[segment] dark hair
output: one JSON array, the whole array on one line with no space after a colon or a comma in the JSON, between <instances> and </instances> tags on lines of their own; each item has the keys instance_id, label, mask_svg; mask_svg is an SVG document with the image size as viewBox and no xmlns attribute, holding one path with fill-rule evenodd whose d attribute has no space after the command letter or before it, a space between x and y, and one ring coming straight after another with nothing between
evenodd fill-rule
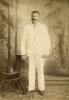
<instances>
[{"instance_id":1,"label":"dark hair","mask_svg":"<svg viewBox=\"0 0 69 100\"><path fill-rule=\"evenodd\" d=\"M31 12L33 13L31 14L36 13L39 15L40 15L40 12L36 10L35 10Z\"/></svg>"}]
</instances>

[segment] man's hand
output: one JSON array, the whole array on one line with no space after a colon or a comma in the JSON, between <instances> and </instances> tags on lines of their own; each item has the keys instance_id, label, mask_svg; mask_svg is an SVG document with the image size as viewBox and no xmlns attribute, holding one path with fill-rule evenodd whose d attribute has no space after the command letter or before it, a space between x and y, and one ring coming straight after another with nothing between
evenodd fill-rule
<instances>
[{"instance_id":1,"label":"man's hand","mask_svg":"<svg viewBox=\"0 0 69 100\"><path fill-rule=\"evenodd\" d=\"M21 57L24 62L27 60L27 56L26 55L22 55L22 57Z\"/></svg>"},{"instance_id":2,"label":"man's hand","mask_svg":"<svg viewBox=\"0 0 69 100\"><path fill-rule=\"evenodd\" d=\"M46 59L47 57L47 55L41 55L43 56L41 57Z\"/></svg>"}]
</instances>

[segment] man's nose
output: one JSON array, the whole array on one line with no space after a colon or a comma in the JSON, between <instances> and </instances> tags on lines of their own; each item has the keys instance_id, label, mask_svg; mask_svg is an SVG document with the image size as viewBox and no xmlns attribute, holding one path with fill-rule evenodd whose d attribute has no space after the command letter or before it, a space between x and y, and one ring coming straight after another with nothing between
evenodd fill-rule
<instances>
[{"instance_id":1,"label":"man's nose","mask_svg":"<svg viewBox=\"0 0 69 100\"><path fill-rule=\"evenodd\" d=\"M34 16L34 19L36 19L36 16Z\"/></svg>"}]
</instances>

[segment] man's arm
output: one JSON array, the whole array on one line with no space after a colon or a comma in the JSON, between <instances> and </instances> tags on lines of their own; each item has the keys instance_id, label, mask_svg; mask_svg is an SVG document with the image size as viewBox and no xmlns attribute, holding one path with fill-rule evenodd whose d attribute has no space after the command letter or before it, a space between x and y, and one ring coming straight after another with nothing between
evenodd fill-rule
<instances>
[{"instance_id":1,"label":"man's arm","mask_svg":"<svg viewBox=\"0 0 69 100\"><path fill-rule=\"evenodd\" d=\"M50 38L47 27L45 27L44 32L44 55L41 57L46 58L47 58L50 52L50 47L51 43L50 42Z\"/></svg>"},{"instance_id":2,"label":"man's arm","mask_svg":"<svg viewBox=\"0 0 69 100\"><path fill-rule=\"evenodd\" d=\"M24 28L21 40L21 57L25 62L26 58L26 52L25 54L26 48L26 28Z\"/></svg>"}]
</instances>

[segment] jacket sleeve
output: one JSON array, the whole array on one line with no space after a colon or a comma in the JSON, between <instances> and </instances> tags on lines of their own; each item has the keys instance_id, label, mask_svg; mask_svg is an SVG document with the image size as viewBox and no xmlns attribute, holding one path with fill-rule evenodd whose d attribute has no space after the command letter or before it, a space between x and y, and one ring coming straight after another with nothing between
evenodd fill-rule
<instances>
[{"instance_id":1,"label":"jacket sleeve","mask_svg":"<svg viewBox=\"0 0 69 100\"><path fill-rule=\"evenodd\" d=\"M21 55L27 55L25 54L26 48L26 28L24 28L21 40Z\"/></svg>"},{"instance_id":2,"label":"jacket sleeve","mask_svg":"<svg viewBox=\"0 0 69 100\"><path fill-rule=\"evenodd\" d=\"M50 41L50 37L48 31L48 29L46 27L44 31L45 34L44 39L44 45L45 43L44 48L45 55L47 55L48 56L50 52L50 45L51 45Z\"/></svg>"}]
</instances>

